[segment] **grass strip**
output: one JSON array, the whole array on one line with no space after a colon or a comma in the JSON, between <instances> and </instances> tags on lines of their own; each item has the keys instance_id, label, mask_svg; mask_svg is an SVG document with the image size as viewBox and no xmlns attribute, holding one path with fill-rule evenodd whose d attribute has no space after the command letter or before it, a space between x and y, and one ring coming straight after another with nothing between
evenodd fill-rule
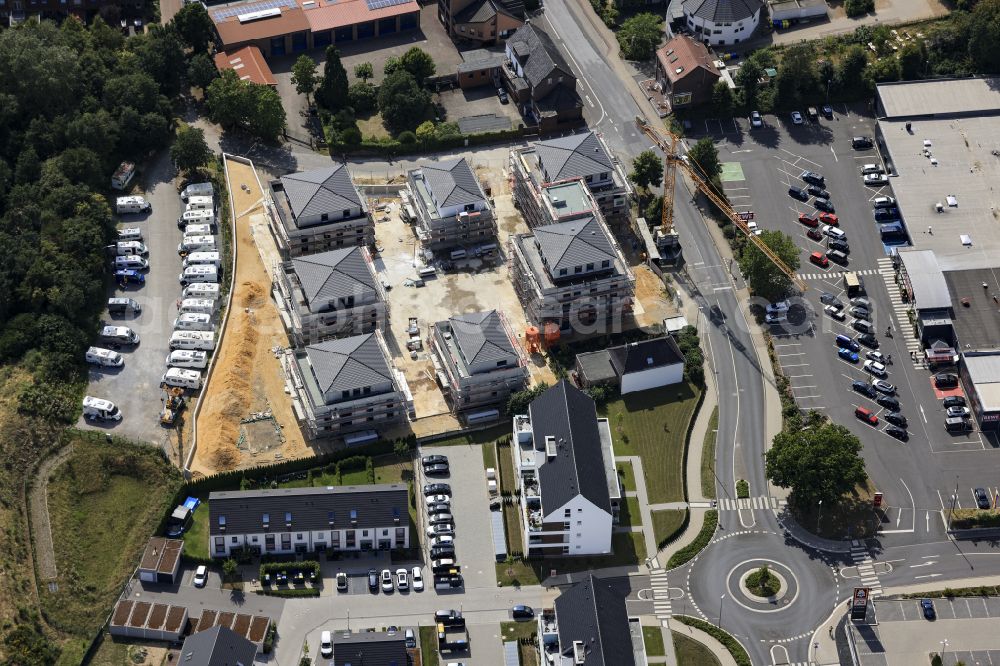
<instances>
[{"instance_id":1,"label":"grass strip","mask_svg":"<svg viewBox=\"0 0 1000 666\"><path fill-rule=\"evenodd\" d=\"M644 643L647 656L664 656L666 653L661 628L658 626L643 626L642 629Z\"/></svg>"},{"instance_id":2,"label":"grass strip","mask_svg":"<svg viewBox=\"0 0 1000 666\"><path fill-rule=\"evenodd\" d=\"M715 638L723 645L735 660L738 666L752 666L751 661L746 651L740 643L729 633L709 623L699 619L688 616L680 615L674 615L673 618L685 624L701 630Z\"/></svg>"},{"instance_id":3,"label":"grass strip","mask_svg":"<svg viewBox=\"0 0 1000 666\"><path fill-rule=\"evenodd\" d=\"M439 660L437 634L437 630L436 626L420 626L419 631L421 650L421 660L422 666L439 666L440 662Z\"/></svg>"},{"instance_id":4,"label":"grass strip","mask_svg":"<svg viewBox=\"0 0 1000 666\"><path fill-rule=\"evenodd\" d=\"M672 634L673 643L678 664L696 664L699 666L721 666L719 661L707 646L700 642L675 630Z\"/></svg>"},{"instance_id":5,"label":"grass strip","mask_svg":"<svg viewBox=\"0 0 1000 666\"><path fill-rule=\"evenodd\" d=\"M676 539L688 525L688 511L684 509L652 511L651 516L655 541L658 548L662 548Z\"/></svg>"},{"instance_id":6,"label":"grass strip","mask_svg":"<svg viewBox=\"0 0 1000 666\"><path fill-rule=\"evenodd\" d=\"M673 569L686 563L695 557L703 549L710 543L718 525L718 514L716 510L710 510L706 512L704 523L695 540L690 544L674 554L668 562L667 569Z\"/></svg>"},{"instance_id":7,"label":"grass strip","mask_svg":"<svg viewBox=\"0 0 1000 666\"><path fill-rule=\"evenodd\" d=\"M702 494L706 499L716 499L715 457L719 412L717 405L713 410L703 442L701 466L701 478Z\"/></svg>"},{"instance_id":8,"label":"grass strip","mask_svg":"<svg viewBox=\"0 0 1000 666\"><path fill-rule=\"evenodd\" d=\"M736 488L737 498L750 498L750 489L749 484L745 479L741 479L737 481Z\"/></svg>"}]
</instances>

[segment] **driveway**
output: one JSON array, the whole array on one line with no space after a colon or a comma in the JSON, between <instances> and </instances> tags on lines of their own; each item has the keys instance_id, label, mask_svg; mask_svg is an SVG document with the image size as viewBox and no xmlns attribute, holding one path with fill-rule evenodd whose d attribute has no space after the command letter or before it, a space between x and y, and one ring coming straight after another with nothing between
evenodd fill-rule
<instances>
[{"instance_id":1,"label":"driveway","mask_svg":"<svg viewBox=\"0 0 1000 666\"><path fill-rule=\"evenodd\" d=\"M131 314L110 316L105 309L101 317L107 324L132 327L140 337L139 345L120 349L126 361L123 368L112 370L91 365L87 394L110 400L118 405L123 415L122 422L90 425L81 418L78 426L111 431L118 435L168 447L169 432L158 424L161 405L160 380L166 368L165 359L169 352L169 340L181 290L177 278L181 270L181 259L175 250L182 235L175 222L184 209L174 183L174 170L167 151L163 151L150 164L136 188L152 205L152 213L148 215L128 215L121 219L119 227L139 227L149 251L149 268L144 286L129 285L126 291L116 286L108 292L107 297L128 297L137 301L143 310L137 318Z\"/></svg>"}]
</instances>

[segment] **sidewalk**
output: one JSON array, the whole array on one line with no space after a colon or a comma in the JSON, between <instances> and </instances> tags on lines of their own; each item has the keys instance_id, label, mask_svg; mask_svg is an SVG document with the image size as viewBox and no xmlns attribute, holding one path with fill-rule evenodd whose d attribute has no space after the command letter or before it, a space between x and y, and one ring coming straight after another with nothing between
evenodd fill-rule
<instances>
[{"instance_id":1,"label":"sidewalk","mask_svg":"<svg viewBox=\"0 0 1000 666\"><path fill-rule=\"evenodd\" d=\"M672 630L683 634L707 647L719 661L722 666L737 666L737 663L727 649L716 639L702 630L676 621Z\"/></svg>"}]
</instances>

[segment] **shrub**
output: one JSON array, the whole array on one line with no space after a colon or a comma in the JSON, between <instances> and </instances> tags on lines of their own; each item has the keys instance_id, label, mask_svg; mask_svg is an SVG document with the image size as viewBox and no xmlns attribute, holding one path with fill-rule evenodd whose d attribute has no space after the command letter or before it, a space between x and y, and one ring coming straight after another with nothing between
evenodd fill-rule
<instances>
[{"instance_id":1,"label":"shrub","mask_svg":"<svg viewBox=\"0 0 1000 666\"><path fill-rule=\"evenodd\" d=\"M844 7L846 15L851 18L861 16L874 11L875 7L874 0L845 0Z\"/></svg>"},{"instance_id":2,"label":"shrub","mask_svg":"<svg viewBox=\"0 0 1000 666\"><path fill-rule=\"evenodd\" d=\"M718 526L718 513L714 510L710 510L706 512L704 524L693 542L673 555L669 560L667 565L667 569L672 569L681 566L689 561L699 554L711 541Z\"/></svg>"},{"instance_id":3,"label":"shrub","mask_svg":"<svg viewBox=\"0 0 1000 666\"><path fill-rule=\"evenodd\" d=\"M673 616L679 621L690 626L697 628L709 634L723 644L730 653L736 662L738 666L752 666L751 661L746 651L743 647L732 635L716 626L702 620L688 616L682 615Z\"/></svg>"},{"instance_id":4,"label":"shrub","mask_svg":"<svg viewBox=\"0 0 1000 666\"><path fill-rule=\"evenodd\" d=\"M372 112L377 108L378 94L378 89L372 84L365 82L356 82L350 86L348 93L349 103L356 113L361 114L367 114Z\"/></svg>"},{"instance_id":5,"label":"shrub","mask_svg":"<svg viewBox=\"0 0 1000 666\"><path fill-rule=\"evenodd\" d=\"M397 138L400 144L405 145L411 145L417 143L417 138L414 132L406 130L400 133Z\"/></svg>"}]
</instances>

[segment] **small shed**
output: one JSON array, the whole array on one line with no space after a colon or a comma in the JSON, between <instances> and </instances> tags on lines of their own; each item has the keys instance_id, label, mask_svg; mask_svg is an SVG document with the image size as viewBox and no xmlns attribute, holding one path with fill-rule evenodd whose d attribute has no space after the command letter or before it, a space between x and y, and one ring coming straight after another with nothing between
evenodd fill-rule
<instances>
[{"instance_id":1,"label":"small shed","mask_svg":"<svg viewBox=\"0 0 1000 666\"><path fill-rule=\"evenodd\" d=\"M501 562L507 559L508 551L506 545L505 528L503 515L502 511L490 511L491 519L491 526L495 552L495 558L497 562Z\"/></svg>"},{"instance_id":2,"label":"small shed","mask_svg":"<svg viewBox=\"0 0 1000 666\"><path fill-rule=\"evenodd\" d=\"M179 641L186 628L188 617L187 607L127 599L118 600L113 610L109 628L110 634L114 636L173 642Z\"/></svg>"},{"instance_id":3,"label":"small shed","mask_svg":"<svg viewBox=\"0 0 1000 666\"><path fill-rule=\"evenodd\" d=\"M793 23L827 16L827 7L826 0L768 0L769 15L773 25L778 28L788 27L784 22Z\"/></svg>"},{"instance_id":4,"label":"small shed","mask_svg":"<svg viewBox=\"0 0 1000 666\"><path fill-rule=\"evenodd\" d=\"M465 89L488 85L498 86L500 81L500 68L504 59L504 54L483 49L477 49L462 53L463 61L457 68L457 75L459 87Z\"/></svg>"},{"instance_id":5,"label":"small shed","mask_svg":"<svg viewBox=\"0 0 1000 666\"><path fill-rule=\"evenodd\" d=\"M148 542L138 569L139 581L166 584L172 584L176 582L176 578L179 568L183 546L183 541L178 539L169 539L161 537L152 537Z\"/></svg>"}]
</instances>

